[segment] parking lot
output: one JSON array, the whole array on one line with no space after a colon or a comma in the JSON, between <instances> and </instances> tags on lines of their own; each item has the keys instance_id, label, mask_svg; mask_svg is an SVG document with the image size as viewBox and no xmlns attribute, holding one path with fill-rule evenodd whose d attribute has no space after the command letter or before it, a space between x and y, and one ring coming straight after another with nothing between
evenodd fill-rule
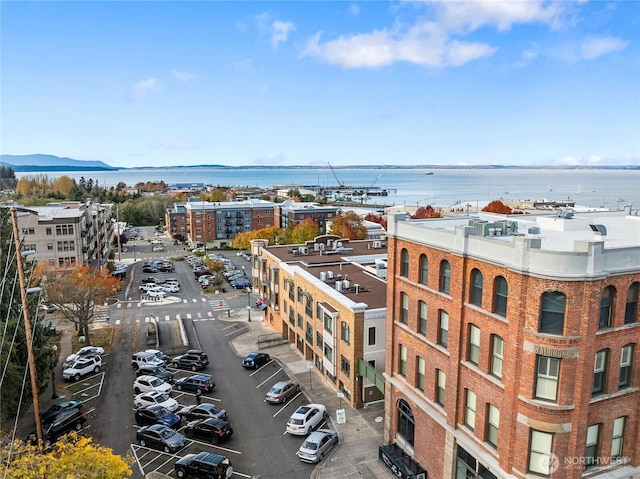
<instances>
[{"instance_id":1,"label":"parking lot","mask_svg":"<svg viewBox=\"0 0 640 479\"><path fill-rule=\"evenodd\" d=\"M287 420L298 407L309 402L303 393L299 393L282 405L265 403L265 395L274 383L287 378L287 374L276 360L255 371L245 370L241 363L243 358L235 354L228 343L250 331L247 322L234 322L231 317L220 320L222 302L227 312L239 310L246 314L247 300L254 306L256 298L235 291L212 298L204 296L189 266L181 261L175 261L175 273L142 273L141 263L131 267L128 276L130 297L123 293L118 304L111 307L111 320L119 329L116 344L106 354L101 381L90 376L68 387L96 405L85 425L86 433L93 436L96 441L111 447L119 454L130 453L134 460L134 477L142 477L153 470L175 477L174 463L186 454L208 451L228 457L234 469L233 477L291 478L309 477L314 465L300 462L295 454L305 438L285 433ZM202 403L211 402L227 410L233 436L217 445L200 439L187 439L186 446L176 453L168 453L140 445L135 437L139 427L135 424L132 386L135 376L131 363L131 354L149 347L144 334L149 316L154 317L162 327L182 324L190 341L189 347L200 348L209 354L211 365L198 373L211 374L216 385L215 391L203 395ZM143 302L138 289L140 279L149 276L178 278L181 288L176 302ZM195 394L189 391L177 391L175 387L170 395L182 406L196 404ZM174 372L175 380L192 375L193 371L169 369ZM248 264L244 258L232 257L233 262ZM187 421L182 421L177 431L183 432ZM256 309L255 316L262 314Z\"/></svg>"}]
</instances>

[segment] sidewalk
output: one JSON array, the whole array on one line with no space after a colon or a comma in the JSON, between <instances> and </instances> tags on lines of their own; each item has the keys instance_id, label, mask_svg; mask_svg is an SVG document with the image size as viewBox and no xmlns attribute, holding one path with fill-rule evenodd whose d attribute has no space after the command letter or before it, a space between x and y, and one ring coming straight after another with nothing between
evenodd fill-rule
<instances>
[{"instance_id":1,"label":"sidewalk","mask_svg":"<svg viewBox=\"0 0 640 479\"><path fill-rule=\"evenodd\" d=\"M297 353L294 345L289 343L261 350L277 360L290 377L296 379L300 385L303 393L310 402L324 404L331 417L333 428L338 431L340 439L339 445L315 468L311 476L312 479L345 479L366 478L391 479L395 477L391 472L378 458L378 447L383 444L383 425L384 403L378 403L363 409L356 410L337 397L337 392L318 375L314 372L311 378L304 358ZM273 330L263 323L261 316L254 314L247 324L252 331L232 340L230 344L238 356L243 357L249 353L257 350L257 340L259 335L272 334ZM246 312L235 311L229 319L226 314L216 318L221 321L247 321ZM341 407L346 411L346 423L337 424L335 411Z\"/></svg>"}]
</instances>

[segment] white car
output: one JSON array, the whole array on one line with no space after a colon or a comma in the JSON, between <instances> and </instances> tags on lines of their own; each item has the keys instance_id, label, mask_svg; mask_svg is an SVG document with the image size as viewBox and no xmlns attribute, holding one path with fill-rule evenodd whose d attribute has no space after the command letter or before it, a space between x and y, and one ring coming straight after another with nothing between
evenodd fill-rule
<instances>
[{"instance_id":1,"label":"white car","mask_svg":"<svg viewBox=\"0 0 640 479\"><path fill-rule=\"evenodd\" d=\"M166 291L162 290L158 288L159 289L151 289L146 292L146 295L152 298L164 299L167 295Z\"/></svg>"},{"instance_id":2,"label":"white car","mask_svg":"<svg viewBox=\"0 0 640 479\"><path fill-rule=\"evenodd\" d=\"M179 406L178 402L174 399L165 394L154 391L138 394L134 399L134 404L136 408L152 406L153 405L160 405L168 409L172 412L175 412Z\"/></svg>"},{"instance_id":3,"label":"white car","mask_svg":"<svg viewBox=\"0 0 640 479\"><path fill-rule=\"evenodd\" d=\"M70 361L63 371L63 378L66 380L71 380L78 381L81 377L91 373L96 373L100 372L102 361L100 355L92 355L94 356L82 357L78 357L76 360Z\"/></svg>"},{"instance_id":4,"label":"white car","mask_svg":"<svg viewBox=\"0 0 640 479\"><path fill-rule=\"evenodd\" d=\"M80 357L86 357L91 356L96 354L101 355L104 353L104 349L102 347L90 346L84 346L74 353L70 355L66 358L65 363L72 361Z\"/></svg>"},{"instance_id":5,"label":"white car","mask_svg":"<svg viewBox=\"0 0 640 479\"><path fill-rule=\"evenodd\" d=\"M169 284L164 284L159 287L158 289L163 291L167 293L175 293L179 292L179 288L180 289L178 285L174 283L167 283Z\"/></svg>"},{"instance_id":6,"label":"white car","mask_svg":"<svg viewBox=\"0 0 640 479\"><path fill-rule=\"evenodd\" d=\"M169 395L172 390L172 386L158 377L147 375L143 375L136 378L133 385L133 388L136 394L143 392L147 392L154 391Z\"/></svg>"},{"instance_id":7,"label":"white car","mask_svg":"<svg viewBox=\"0 0 640 479\"><path fill-rule=\"evenodd\" d=\"M321 404L308 404L298 408L291 416L286 425L286 432L295 435L306 435L324 422L327 417L326 407Z\"/></svg>"}]
</instances>

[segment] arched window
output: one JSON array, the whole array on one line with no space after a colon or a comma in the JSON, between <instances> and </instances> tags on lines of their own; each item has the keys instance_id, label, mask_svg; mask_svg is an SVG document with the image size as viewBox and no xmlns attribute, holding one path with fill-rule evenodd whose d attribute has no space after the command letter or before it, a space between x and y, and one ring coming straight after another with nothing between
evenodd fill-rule
<instances>
[{"instance_id":1,"label":"arched window","mask_svg":"<svg viewBox=\"0 0 640 479\"><path fill-rule=\"evenodd\" d=\"M632 283L627 292L627 296L626 300L625 311L624 324L631 324L637 322L638 301L639 293L639 282L634 282L636 283Z\"/></svg>"},{"instance_id":2,"label":"arched window","mask_svg":"<svg viewBox=\"0 0 640 479\"><path fill-rule=\"evenodd\" d=\"M443 260L440 265L440 291L449 295L450 291L451 271L449 261Z\"/></svg>"},{"instance_id":3,"label":"arched window","mask_svg":"<svg viewBox=\"0 0 640 479\"><path fill-rule=\"evenodd\" d=\"M612 318L613 305L615 297L615 288L612 286L607 286L603 291L601 298L600 304L599 329L610 327Z\"/></svg>"},{"instance_id":4,"label":"arched window","mask_svg":"<svg viewBox=\"0 0 640 479\"><path fill-rule=\"evenodd\" d=\"M508 292L508 286L507 282L505 278L501 276L497 276L494 281L494 292L493 309L493 313L497 314L501 316L506 317L507 308Z\"/></svg>"},{"instance_id":5,"label":"arched window","mask_svg":"<svg viewBox=\"0 0 640 479\"><path fill-rule=\"evenodd\" d=\"M408 277L409 271L409 254L407 250L408 249L403 248L401 251L401 259L400 272L400 276L407 277Z\"/></svg>"},{"instance_id":6,"label":"arched window","mask_svg":"<svg viewBox=\"0 0 640 479\"><path fill-rule=\"evenodd\" d=\"M427 256L421 253L419 261L419 280L420 284L427 285L428 283L428 271L429 265Z\"/></svg>"},{"instance_id":7,"label":"arched window","mask_svg":"<svg viewBox=\"0 0 640 479\"><path fill-rule=\"evenodd\" d=\"M405 400L401 399L398 404L398 423L397 434L402 437L412 448L414 445L414 440L415 426L414 415L410 406Z\"/></svg>"},{"instance_id":8,"label":"arched window","mask_svg":"<svg viewBox=\"0 0 640 479\"><path fill-rule=\"evenodd\" d=\"M550 291L542 294L541 299L541 306L539 326L539 332L551 334L562 335L564 331L564 324L566 301L566 296L562 293L558 291Z\"/></svg>"},{"instance_id":9,"label":"arched window","mask_svg":"<svg viewBox=\"0 0 640 479\"><path fill-rule=\"evenodd\" d=\"M470 302L475 305L482 306L483 279L482 273L477 269L473 269L471 272Z\"/></svg>"}]
</instances>

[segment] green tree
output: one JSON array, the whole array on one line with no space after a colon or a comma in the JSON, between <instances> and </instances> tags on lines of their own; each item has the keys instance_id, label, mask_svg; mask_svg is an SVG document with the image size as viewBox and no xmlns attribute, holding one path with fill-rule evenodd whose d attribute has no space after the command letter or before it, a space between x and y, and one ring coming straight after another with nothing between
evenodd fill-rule
<instances>
[{"instance_id":1,"label":"green tree","mask_svg":"<svg viewBox=\"0 0 640 479\"><path fill-rule=\"evenodd\" d=\"M14 168L2 165L4 166L0 166L0 190L14 190L17 184L17 180L15 176Z\"/></svg>"}]
</instances>

